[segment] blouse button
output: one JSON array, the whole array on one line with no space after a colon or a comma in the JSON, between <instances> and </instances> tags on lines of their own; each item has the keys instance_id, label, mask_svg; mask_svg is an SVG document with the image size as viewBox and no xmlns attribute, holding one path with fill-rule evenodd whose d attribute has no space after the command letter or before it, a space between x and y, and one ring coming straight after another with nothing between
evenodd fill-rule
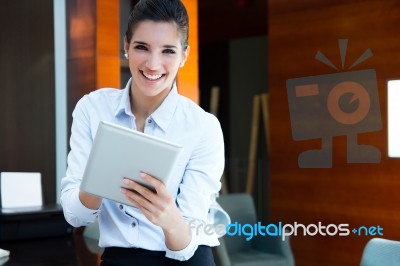
<instances>
[{"instance_id":1,"label":"blouse button","mask_svg":"<svg viewBox=\"0 0 400 266\"><path fill-rule=\"evenodd\" d=\"M134 222L133 221L131 225L133 228L136 227L136 223Z\"/></svg>"},{"instance_id":2,"label":"blouse button","mask_svg":"<svg viewBox=\"0 0 400 266\"><path fill-rule=\"evenodd\" d=\"M120 211L121 210L123 210L123 205L121 203L119 206Z\"/></svg>"},{"instance_id":3,"label":"blouse button","mask_svg":"<svg viewBox=\"0 0 400 266\"><path fill-rule=\"evenodd\" d=\"M148 119L148 123L152 123L152 119Z\"/></svg>"}]
</instances>

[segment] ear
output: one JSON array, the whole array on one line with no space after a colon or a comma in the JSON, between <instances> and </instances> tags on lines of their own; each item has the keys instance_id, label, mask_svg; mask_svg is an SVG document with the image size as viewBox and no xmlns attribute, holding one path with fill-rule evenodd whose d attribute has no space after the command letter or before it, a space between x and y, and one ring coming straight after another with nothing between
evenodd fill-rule
<instances>
[{"instance_id":1,"label":"ear","mask_svg":"<svg viewBox=\"0 0 400 266\"><path fill-rule=\"evenodd\" d=\"M127 54L128 54L129 49L129 45L127 41L126 36L124 38L124 53Z\"/></svg>"},{"instance_id":2,"label":"ear","mask_svg":"<svg viewBox=\"0 0 400 266\"><path fill-rule=\"evenodd\" d=\"M188 47L183 52L182 60L180 64L180 67L183 67L188 58L190 50L190 46L186 46Z\"/></svg>"}]
</instances>

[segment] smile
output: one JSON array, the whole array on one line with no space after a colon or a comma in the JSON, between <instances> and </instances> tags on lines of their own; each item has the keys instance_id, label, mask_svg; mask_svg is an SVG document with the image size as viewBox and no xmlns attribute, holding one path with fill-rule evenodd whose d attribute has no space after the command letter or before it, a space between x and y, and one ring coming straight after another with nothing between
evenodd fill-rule
<instances>
[{"instance_id":1,"label":"smile","mask_svg":"<svg viewBox=\"0 0 400 266\"><path fill-rule=\"evenodd\" d=\"M144 75L143 76L152 81L154 81L160 79L163 75L164 74L160 74L154 75L148 74L142 71L140 72Z\"/></svg>"}]
</instances>

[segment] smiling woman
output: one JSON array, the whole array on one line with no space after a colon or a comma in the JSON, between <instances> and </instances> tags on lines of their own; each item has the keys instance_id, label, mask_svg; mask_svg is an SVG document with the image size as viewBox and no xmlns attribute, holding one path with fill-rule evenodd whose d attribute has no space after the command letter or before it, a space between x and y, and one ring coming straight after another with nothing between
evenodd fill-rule
<instances>
[{"instance_id":1,"label":"smiling woman","mask_svg":"<svg viewBox=\"0 0 400 266\"><path fill-rule=\"evenodd\" d=\"M212 196L219 192L221 186L220 179L224 166L224 144L222 131L218 120L212 115L206 112L190 99L178 94L176 79L179 69L184 66L189 54L188 35L188 16L185 8L180 0L140 0L130 15L124 43L125 55L128 61L131 77L124 89L120 90L108 88L97 90L83 97L77 104L73 113L73 121L71 131L71 150L68 156L68 167L66 176L62 181L62 190L61 201L67 221L74 226L82 226L94 222L98 216L100 232L99 246L106 248L102 258L102 265L130 265L134 264L167 265L214 265L211 247L219 244L217 236L211 237L196 235L188 225L189 221L201 224L207 222ZM106 121L162 138L184 146L184 152L174 169L172 181L164 184L152 176L143 173L139 176L155 188L154 192L127 177L121 185L129 189L122 189L121 193L138 208L121 204L83 192L79 188L98 125L100 121Z\"/></svg>"},{"instance_id":2,"label":"smiling woman","mask_svg":"<svg viewBox=\"0 0 400 266\"><path fill-rule=\"evenodd\" d=\"M143 21L137 27L131 39L125 38L125 49L129 63L129 67L133 78L132 87L132 105L137 109L138 113L143 112L144 117L156 109L168 93L175 79L179 68L183 66L187 58L189 51L188 47L184 49L181 44L181 35L175 23L167 22L162 23L149 21ZM151 105L147 103L143 107L148 110L140 110L140 105L143 97L148 97L153 95Z\"/></svg>"}]
</instances>

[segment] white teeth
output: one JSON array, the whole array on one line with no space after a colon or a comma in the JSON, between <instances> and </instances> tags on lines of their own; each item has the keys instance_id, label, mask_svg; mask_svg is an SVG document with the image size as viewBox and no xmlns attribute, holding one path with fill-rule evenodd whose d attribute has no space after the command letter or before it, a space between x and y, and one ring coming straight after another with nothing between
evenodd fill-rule
<instances>
[{"instance_id":1,"label":"white teeth","mask_svg":"<svg viewBox=\"0 0 400 266\"><path fill-rule=\"evenodd\" d=\"M144 72L143 71L143 75L147 78L151 80L155 80L159 79L162 75L162 74L155 75L151 75Z\"/></svg>"}]
</instances>

